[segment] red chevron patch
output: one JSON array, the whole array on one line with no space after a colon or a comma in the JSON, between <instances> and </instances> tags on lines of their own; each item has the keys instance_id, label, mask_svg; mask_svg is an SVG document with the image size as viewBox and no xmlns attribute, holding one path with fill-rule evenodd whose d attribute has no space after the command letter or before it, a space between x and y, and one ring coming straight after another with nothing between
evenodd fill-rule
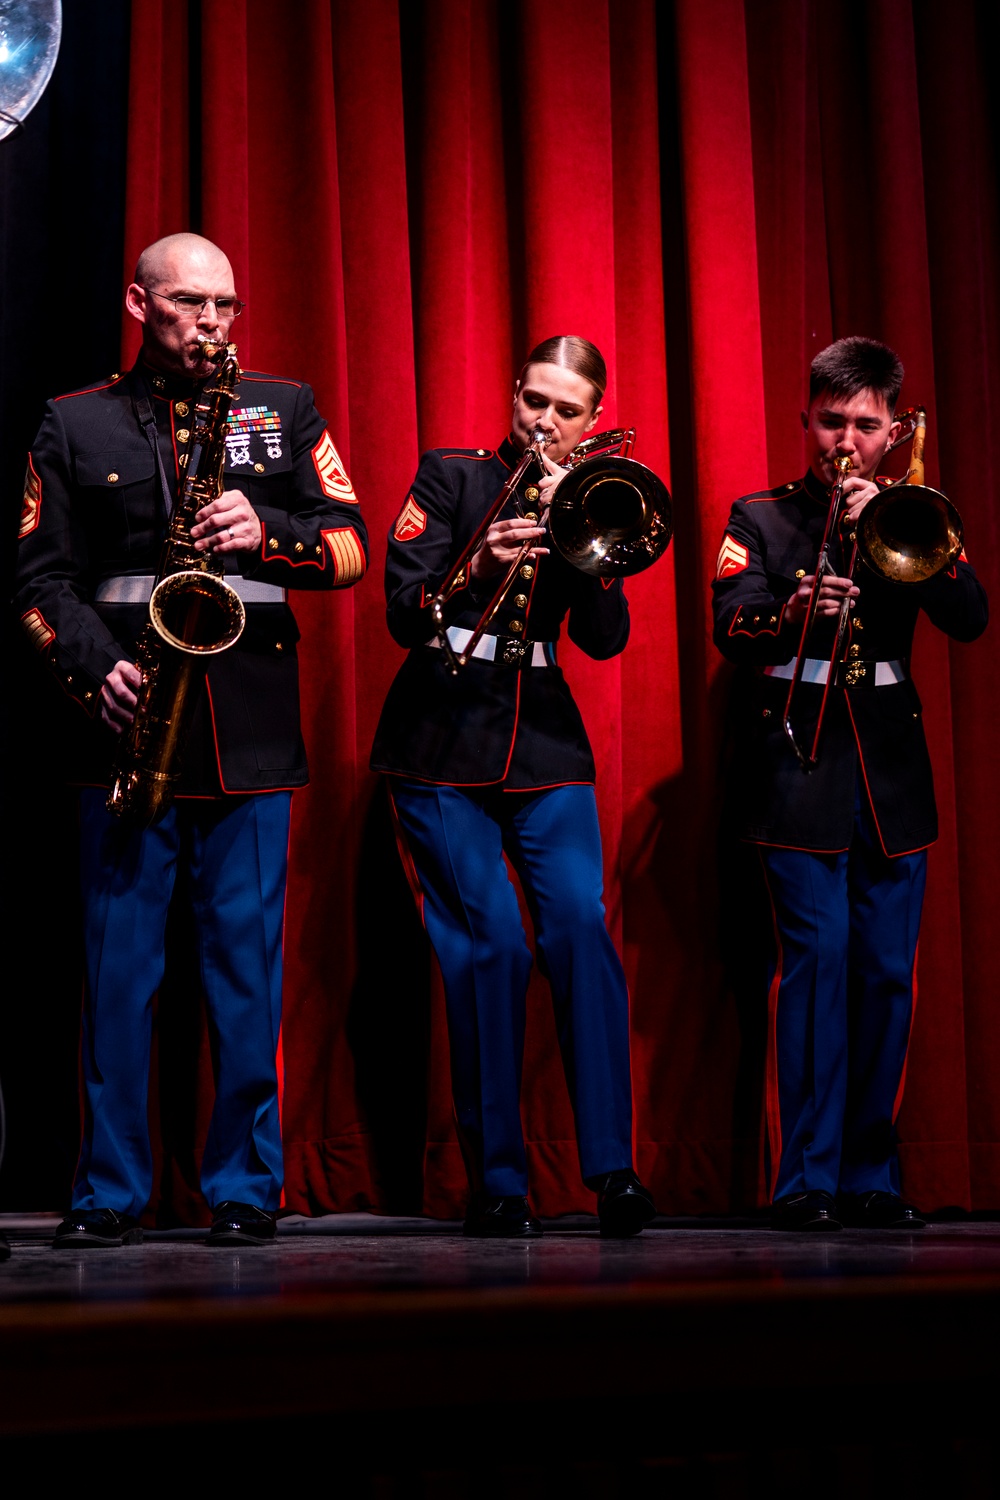
<instances>
[{"instance_id":1,"label":"red chevron patch","mask_svg":"<svg viewBox=\"0 0 1000 1500\"><path fill-rule=\"evenodd\" d=\"M401 542L409 540L421 534L425 530L427 522L427 515L410 494L394 526L393 535L394 539Z\"/></svg>"},{"instance_id":2,"label":"red chevron patch","mask_svg":"<svg viewBox=\"0 0 1000 1500\"><path fill-rule=\"evenodd\" d=\"M724 538L717 560L717 569L716 578L721 579L744 571L749 566L749 552L747 547L736 540L727 533Z\"/></svg>"}]
</instances>

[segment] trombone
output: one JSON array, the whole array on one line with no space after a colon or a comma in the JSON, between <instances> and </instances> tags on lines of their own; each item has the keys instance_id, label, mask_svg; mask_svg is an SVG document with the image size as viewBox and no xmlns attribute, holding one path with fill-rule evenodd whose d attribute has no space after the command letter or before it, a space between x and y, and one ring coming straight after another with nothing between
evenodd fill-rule
<instances>
[{"instance_id":1,"label":"trombone","mask_svg":"<svg viewBox=\"0 0 1000 1500\"><path fill-rule=\"evenodd\" d=\"M913 407L894 417L905 425L902 433L885 450L886 454L913 440L907 473L883 489L868 502L848 540L853 544L846 576L853 581L859 559L880 578L903 585L925 581L953 564L963 549L963 523L955 506L940 492L924 483L924 450L927 420L925 408ZM845 651L851 601L847 595L842 602L811 745L807 751L797 736L791 715L802 678L824 577L836 574L830 556L842 508L844 482L853 465L849 456L835 459L837 472L783 716L783 729L804 771L811 771L818 762L820 738L830 691L843 666L850 670Z\"/></svg>"},{"instance_id":2,"label":"trombone","mask_svg":"<svg viewBox=\"0 0 1000 1500\"><path fill-rule=\"evenodd\" d=\"M611 577L637 573L654 563L668 547L672 534L672 506L666 486L651 470L631 457L636 429L614 429L583 440L563 461L569 472L555 491L547 523L551 542L569 563L592 576ZM510 584L538 539L528 538L517 553L461 652L455 651L447 634L443 608L455 592L468 583L471 560L483 543L489 529L512 497L519 516L525 515L516 488L532 463L538 464L548 442L540 427L535 428L529 445L431 601L431 616L452 675L465 666L497 613ZM533 485L526 488L525 499L537 502L540 491Z\"/></svg>"}]
</instances>

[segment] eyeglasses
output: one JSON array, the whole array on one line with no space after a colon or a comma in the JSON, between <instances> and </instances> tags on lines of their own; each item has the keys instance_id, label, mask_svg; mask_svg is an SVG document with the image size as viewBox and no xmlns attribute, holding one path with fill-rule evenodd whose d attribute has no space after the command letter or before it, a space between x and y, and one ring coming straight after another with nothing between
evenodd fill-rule
<instances>
[{"instance_id":1,"label":"eyeglasses","mask_svg":"<svg viewBox=\"0 0 1000 1500\"><path fill-rule=\"evenodd\" d=\"M208 303L213 303L220 318L238 317L248 304L234 297L210 297L204 298L194 295L180 295L172 297L160 293L151 288L145 287L147 292L173 304L178 312L187 315L200 316Z\"/></svg>"}]
</instances>

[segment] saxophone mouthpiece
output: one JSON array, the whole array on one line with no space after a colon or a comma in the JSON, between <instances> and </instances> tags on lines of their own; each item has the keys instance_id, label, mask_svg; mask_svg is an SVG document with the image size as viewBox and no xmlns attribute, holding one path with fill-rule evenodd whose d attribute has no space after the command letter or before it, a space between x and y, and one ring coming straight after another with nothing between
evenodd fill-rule
<instances>
[{"instance_id":1,"label":"saxophone mouthpiece","mask_svg":"<svg viewBox=\"0 0 1000 1500\"><path fill-rule=\"evenodd\" d=\"M225 343L215 341L205 338L198 339L198 348L201 355L204 359L216 361L220 355L226 350L227 346Z\"/></svg>"}]
</instances>

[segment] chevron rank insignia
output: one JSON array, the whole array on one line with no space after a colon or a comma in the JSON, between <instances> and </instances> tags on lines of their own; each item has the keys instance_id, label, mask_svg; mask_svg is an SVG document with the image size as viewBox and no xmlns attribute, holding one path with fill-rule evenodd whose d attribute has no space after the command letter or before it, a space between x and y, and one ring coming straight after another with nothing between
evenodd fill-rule
<instances>
[{"instance_id":1,"label":"chevron rank insignia","mask_svg":"<svg viewBox=\"0 0 1000 1500\"><path fill-rule=\"evenodd\" d=\"M41 482L34 469L29 455L24 488L22 509L18 535L21 540L38 526L41 499Z\"/></svg>"},{"instance_id":2,"label":"chevron rank insignia","mask_svg":"<svg viewBox=\"0 0 1000 1500\"><path fill-rule=\"evenodd\" d=\"M324 430L322 437L312 451L312 457L322 489L329 499L357 504L357 498L339 455L327 430Z\"/></svg>"},{"instance_id":3,"label":"chevron rank insignia","mask_svg":"<svg viewBox=\"0 0 1000 1500\"><path fill-rule=\"evenodd\" d=\"M716 578L721 579L744 571L749 566L749 552L747 547L736 540L727 533L724 538L717 560L717 569Z\"/></svg>"},{"instance_id":4,"label":"chevron rank insignia","mask_svg":"<svg viewBox=\"0 0 1000 1500\"><path fill-rule=\"evenodd\" d=\"M39 651L44 651L55 638L55 632L47 622L37 608L31 608L21 616L21 623L32 645Z\"/></svg>"},{"instance_id":5,"label":"chevron rank insignia","mask_svg":"<svg viewBox=\"0 0 1000 1500\"><path fill-rule=\"evenodd\" d=\"M393 531L394 539L401 542L407 541L421 534L425 530L427 522L427 515L416 502L411 494L407 499L405 504L397 519Z\"/></svg>"}]
</instances>

